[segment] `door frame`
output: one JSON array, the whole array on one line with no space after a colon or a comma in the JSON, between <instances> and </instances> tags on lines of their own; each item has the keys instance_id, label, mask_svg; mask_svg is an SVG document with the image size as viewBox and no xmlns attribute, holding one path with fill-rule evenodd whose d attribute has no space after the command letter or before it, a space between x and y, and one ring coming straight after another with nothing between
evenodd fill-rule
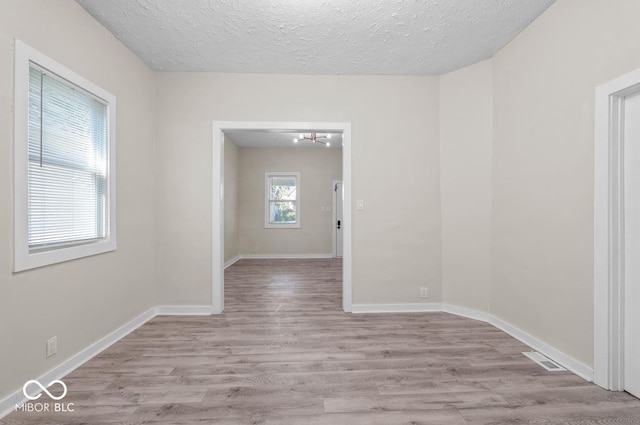
<instances>
[{"instance_id":1,"label":"door frame","mask_svg":"<svg viewBox=\"0 0 640 425\"><path fill-rule=\"evenodd\" d=\"M239 130L268 132L272 131L307 132L315 130L321 132L342 132L342 170L344 197L343 208L343 218L346 225L343 231L342 290L342 307L345 312L352 312L352 278L351 185L351 123L341 122L271 122L249 121L213 121L213 147L212 151L213 197L212 222L212 310L213 314L221 314L224 310L224 131Z\"/></svg>"},{"instance_id":2,"label":"door frame","mask_svg":"<svg viewBox=\"0 0 640 425\"><path fill-rule=\"evenodd\" d=\"M597 87L595 93L594 212L594 383L609 390L624 391L624 218L624 97L640 92L640 68Z\"/></svg>"},{"instance_id":3,"label":"door frame","mask_svg":"<svg viewBox=\"0 0 640 425\"><path fill-rule=\"evenodd\" d=\"M343 180L333 180L332 183L332 220L332 242L333 246L332 251L334 258L337 258L337 240L336 235L337 231L336 227L337 217L337 209L336 211L337 203L337 193L335 189L337 183L343 184ZM343 217L344 215L344 198L343 200ZM344 245L343 248L344 251Z\"/></svg>"}]
</instances>

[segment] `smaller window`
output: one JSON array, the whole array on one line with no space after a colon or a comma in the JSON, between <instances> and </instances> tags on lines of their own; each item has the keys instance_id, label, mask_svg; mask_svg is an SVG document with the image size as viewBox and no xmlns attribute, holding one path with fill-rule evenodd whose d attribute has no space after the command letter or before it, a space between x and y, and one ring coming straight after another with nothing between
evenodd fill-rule
<instances>
[{"instance_id":1,"label":"smaller window","mask_svg":"<svg viewBox=\"0 0 640 425\"><path fill-rule=\"evenodd\" d=\"M293 172L267 172L265 175L265 228L300 228L300 177L299 173Z\"/></svg>"}]
</instances>

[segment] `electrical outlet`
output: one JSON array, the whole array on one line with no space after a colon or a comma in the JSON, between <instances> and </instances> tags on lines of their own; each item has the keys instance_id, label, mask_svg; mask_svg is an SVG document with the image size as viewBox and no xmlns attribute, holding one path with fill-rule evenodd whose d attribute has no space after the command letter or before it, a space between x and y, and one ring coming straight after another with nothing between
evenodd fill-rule
<instances>
[{"instance_id":1,"label":"electrical outlet","mask_svg":"<svg viewBox=\"0 0 640 425\"><path fill-rule=\"evenodd\" d=\"M259 252L259 247L257 246L254 247L254 252L257 253Z\"/></svg>"},{"instance_id":2,"label":"electrical outlet","mask_svg":"<svg viewBox=\"0 0 640 425\"><path fill-rule=\"evenodd\" d=\"M426 287L422 287L420 291L420 297L423 298L427 298L428 296L428 288Z\"/></svg>"},{"instance_id":3,"label":"electrical outlet","mask_svg":"<svg viewBox=\"0 0 640 425\"><path fill-rule=\"evenodd\" d=\"M47 358L52 356L57 353L57 336L55 336L45 341L47 342L46 343L46 356Z\"/></svg>"}]
</instances>

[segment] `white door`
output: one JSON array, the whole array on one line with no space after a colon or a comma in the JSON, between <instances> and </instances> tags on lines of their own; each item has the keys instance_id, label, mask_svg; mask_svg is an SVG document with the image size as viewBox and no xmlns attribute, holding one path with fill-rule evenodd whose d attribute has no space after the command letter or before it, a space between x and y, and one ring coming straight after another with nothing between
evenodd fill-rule
<instances>
[{"instance_id":1,"label":"white door","mask_svg":"<svg viewBox=\"0 0 640 425\"><path fill-rule=\"evenodd\" d=\"M636 93L625 98L624 153L624 197L625 209L624 213L625 241L624 328L624 387L626 391L640 398L640 93Z\"/></svg>"},{"instance_id":2,"label":"white door","mask_svg":"<svg viewBox=\"0 0 640 425\"><path fill-rule=\"evenodd\" d=\"M343 232L342 230L344 225L343 220L343 183L337 180L334 184L334 209L335 213L334 230L335 256L341 258L343 255Z\"/></svg>"}]
</instances>

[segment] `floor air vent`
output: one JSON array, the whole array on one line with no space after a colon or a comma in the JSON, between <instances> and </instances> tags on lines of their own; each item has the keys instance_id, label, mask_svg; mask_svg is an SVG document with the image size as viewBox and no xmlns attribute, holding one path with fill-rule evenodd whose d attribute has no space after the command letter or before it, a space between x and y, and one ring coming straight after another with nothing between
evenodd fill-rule
<instances>
[{"instance_id":1,"label":"floor air vent","mask_svg":"<svg viewBox=\"0 0 640 425\"><path fill-rule=\"evenodd\" d=\"M523 354L541 366L545 369L549 371L565 371L566 369L546 357L538 352L531 351L533 352L523 352Z\"/></svg>"}]
</instances>

